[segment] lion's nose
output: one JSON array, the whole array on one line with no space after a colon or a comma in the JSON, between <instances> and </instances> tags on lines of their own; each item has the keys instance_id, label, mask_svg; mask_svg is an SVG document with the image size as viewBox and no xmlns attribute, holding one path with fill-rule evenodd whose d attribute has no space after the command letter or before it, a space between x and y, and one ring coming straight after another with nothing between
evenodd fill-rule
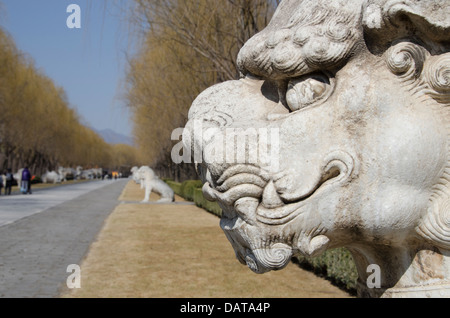
<instances>
[{"instance_id":1,"label":"lion's nose","mask_svg":"<svg viewBox=\"0 0 450 318\"><path fill-rule=\"evenodd\" d=\"M284 204L279 195L272 180L268 182L268 183L264 189L262 196L262 204L265 208L269 208L270 209L279 207L283 205Z\"/></svg>"}]
</instances>

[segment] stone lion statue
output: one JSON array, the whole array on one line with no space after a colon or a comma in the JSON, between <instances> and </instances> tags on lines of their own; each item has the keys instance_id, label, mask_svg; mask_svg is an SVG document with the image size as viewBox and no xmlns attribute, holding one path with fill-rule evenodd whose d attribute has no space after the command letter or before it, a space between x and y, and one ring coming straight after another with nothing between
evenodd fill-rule
<instances>
[{"instance_id":1,"label":"stone lion statue","mask_svg":"<svg viewBox=\"0 0 450 318\"><path fill-rule=\"evenodd\" d=\"M145 196L142 203L149 202L150 196L152 191L160 195L162 197L156 202L161 203L169 203L175 201L174 192L167 184L158 177L150 167L146 166L142 166L137 170L136 175L141 185L141 188L145 188Z\"/></svg>"},{"instance_id":2,"label":"stone lion statue","mask_svg":"<svg viewBox=\"0 0 450 318\"><path fill-rule=\"evenodd\" d=\"M135 166L134 166L130 169L131 175L131 177L133 181L137 184L140 184L140 180L138 174L139 167Z\"/></svg>"},{"instance_id":3,"label":"stone lion statue","mask_svg":"<svg viewBox=\"0 0 450 318\"><path fill-rule=\"evenodd\" d=\"M221 226L235 250L238 260L258 273L281 269L298 253L313 257L330 248L347 247L352 254L358 269L358 295L362 297L450 297L450 2L446 0L421 1L417 0L283 0L267 28L249 40L240 51L237 62L242 75L241 79L218 84L201 93L191 107L182 140L186 148L201 154L195 158L197 170L204 183L203 192L209 199L218 201L223 210ZM258 148L245 146L237 150L237 143L226 142L226 134L239 129L244 131L255 127ZM379 265L380 287L368 287L369 266ZM257 151L256 160L236 160L232 152L251 155ZM277 138L266 138L261 127L276 134ZM265 151L276 147L276 152ZM223 154L224 160L217 160Z\"/></svg>"},{"instance_id":4,"label":"stone lion statue","mask_svg":"<svg viewBox=\"0 0 450 318\"><path fill-rule=\"evenodd\" d=\"M62 182L64 178L62 174L52 170L53 171L46 171L41 177L43 183L54 183L52 184L60 183Z\"/></svg>"}]
</instances>

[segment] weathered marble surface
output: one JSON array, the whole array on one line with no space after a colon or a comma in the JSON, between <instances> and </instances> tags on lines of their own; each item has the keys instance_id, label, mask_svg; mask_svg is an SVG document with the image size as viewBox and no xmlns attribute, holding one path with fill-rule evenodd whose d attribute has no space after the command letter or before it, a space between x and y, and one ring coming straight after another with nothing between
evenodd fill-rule
<instances>
[{"instance_id":1,"label":"weathered marble surface","mask_svg":"<svg viewBox=\"0 0 450 318\"><path fill-rule=\"evenodd\" d=\"M258 273L284 268L295 253L315 256L330 248L345 246L352 252L359 272L358 291L360 297L450 297L450 138L450 5L448 0L413 1L387 0L303 0L283 0L267 28L249 40L237 56L242 78L213 86L199 95L192 105L183 138L184 145L194 153L199 174L204 182L203 193L211 200L217 200L224 211L221 226L234 248L239 261ZM227 135L240 129L242 141L248 133L258 147L243 146L227 141ZM380 267L380 286L368 287L369 267L372 263ZM236 154L244 154L244 160L237 160ZM266 138L272 131L277 138Z\"/></svg>"}]
</instances>

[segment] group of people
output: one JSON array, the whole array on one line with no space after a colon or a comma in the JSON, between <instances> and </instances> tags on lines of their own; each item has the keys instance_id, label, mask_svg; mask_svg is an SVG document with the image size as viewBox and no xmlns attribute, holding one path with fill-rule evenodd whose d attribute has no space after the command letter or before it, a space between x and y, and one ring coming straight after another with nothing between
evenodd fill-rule
<instances>
[{"instance_id":1,"label":"group of people","mask_svg":"<svg viewBox=\"0 0 450 318\"><path fill-rule=\"evenodd\" d=\"M12 172L10 168L8 168L5 173L4 176L0 175L0 196L3 185L5 187L4 194L6 195L10 195L11 193L12 186L13 182L13 176Z\"/></svg>"},{"instance_id":2,"label":"group of people","mask_svg":"<svg viewBox=\"0 0 450 318\"><path fill-rule=\"evenodd\" d=\"M0 177L0 196L1 194L3 186L5 188L4 193L5 195L9 195L11 194L11 190L13 185L14 177L10 168L8 168L3 176L1 174ZM23 194L31 194L31 182L32 176L27 166L22 171L20 186L20 189Z\"/></svg>"}]
</instances>

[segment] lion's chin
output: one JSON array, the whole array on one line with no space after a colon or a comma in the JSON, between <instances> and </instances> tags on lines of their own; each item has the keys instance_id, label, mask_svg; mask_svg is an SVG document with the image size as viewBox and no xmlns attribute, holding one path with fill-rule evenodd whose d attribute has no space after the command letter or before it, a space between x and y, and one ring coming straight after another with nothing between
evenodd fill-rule
<instances>
[{"instance_id":1,"label":"lion's chin","mask_svg":"<svg viewBox=\"0 0 450 318\"><path fill-rule=\"evenodd\" d=\"M288 264L292 256L299 253L308 256L316 256L324 252L328 247L331 240L324 234L326 233L320 225L313 228L307 228L305 220L308 214L308 210L298 204L293 204L283 209L277 208L278 213L286 213L291 217L298 216L297 220L292 222L272 224L268 226L251 217L251 214L256 215L256 211L262 207L254 199L242 198L237 201L237 206L242 209L246 201L252 210L246 214L234 212L228 214L236 215L232 218L222 216L220 225L234 249L237 259L256 273L264 273L269 271L282 269ZM299 227L305 226L298 236L296 233ZM287 211L288 208L293 210Z\"/></svg>"},{"instance_id":2,"label":"lion's chin","mask_svg":"<svg viewBox=\"0 0 450 318\"><path fill-rule=\"evenodd\" d=\"M257 227L250 225L241 218L237 217L232 219L222 218L220 224L228 239L234 248L237 259L243 264L248 266L254 273L262 274L274 270L278 270L283 268L289 263L293 253L293 249L289 244L280 242L267 237L262 233L256 236L254 235L261 229Z\"/></svg>"}]
</instances>

